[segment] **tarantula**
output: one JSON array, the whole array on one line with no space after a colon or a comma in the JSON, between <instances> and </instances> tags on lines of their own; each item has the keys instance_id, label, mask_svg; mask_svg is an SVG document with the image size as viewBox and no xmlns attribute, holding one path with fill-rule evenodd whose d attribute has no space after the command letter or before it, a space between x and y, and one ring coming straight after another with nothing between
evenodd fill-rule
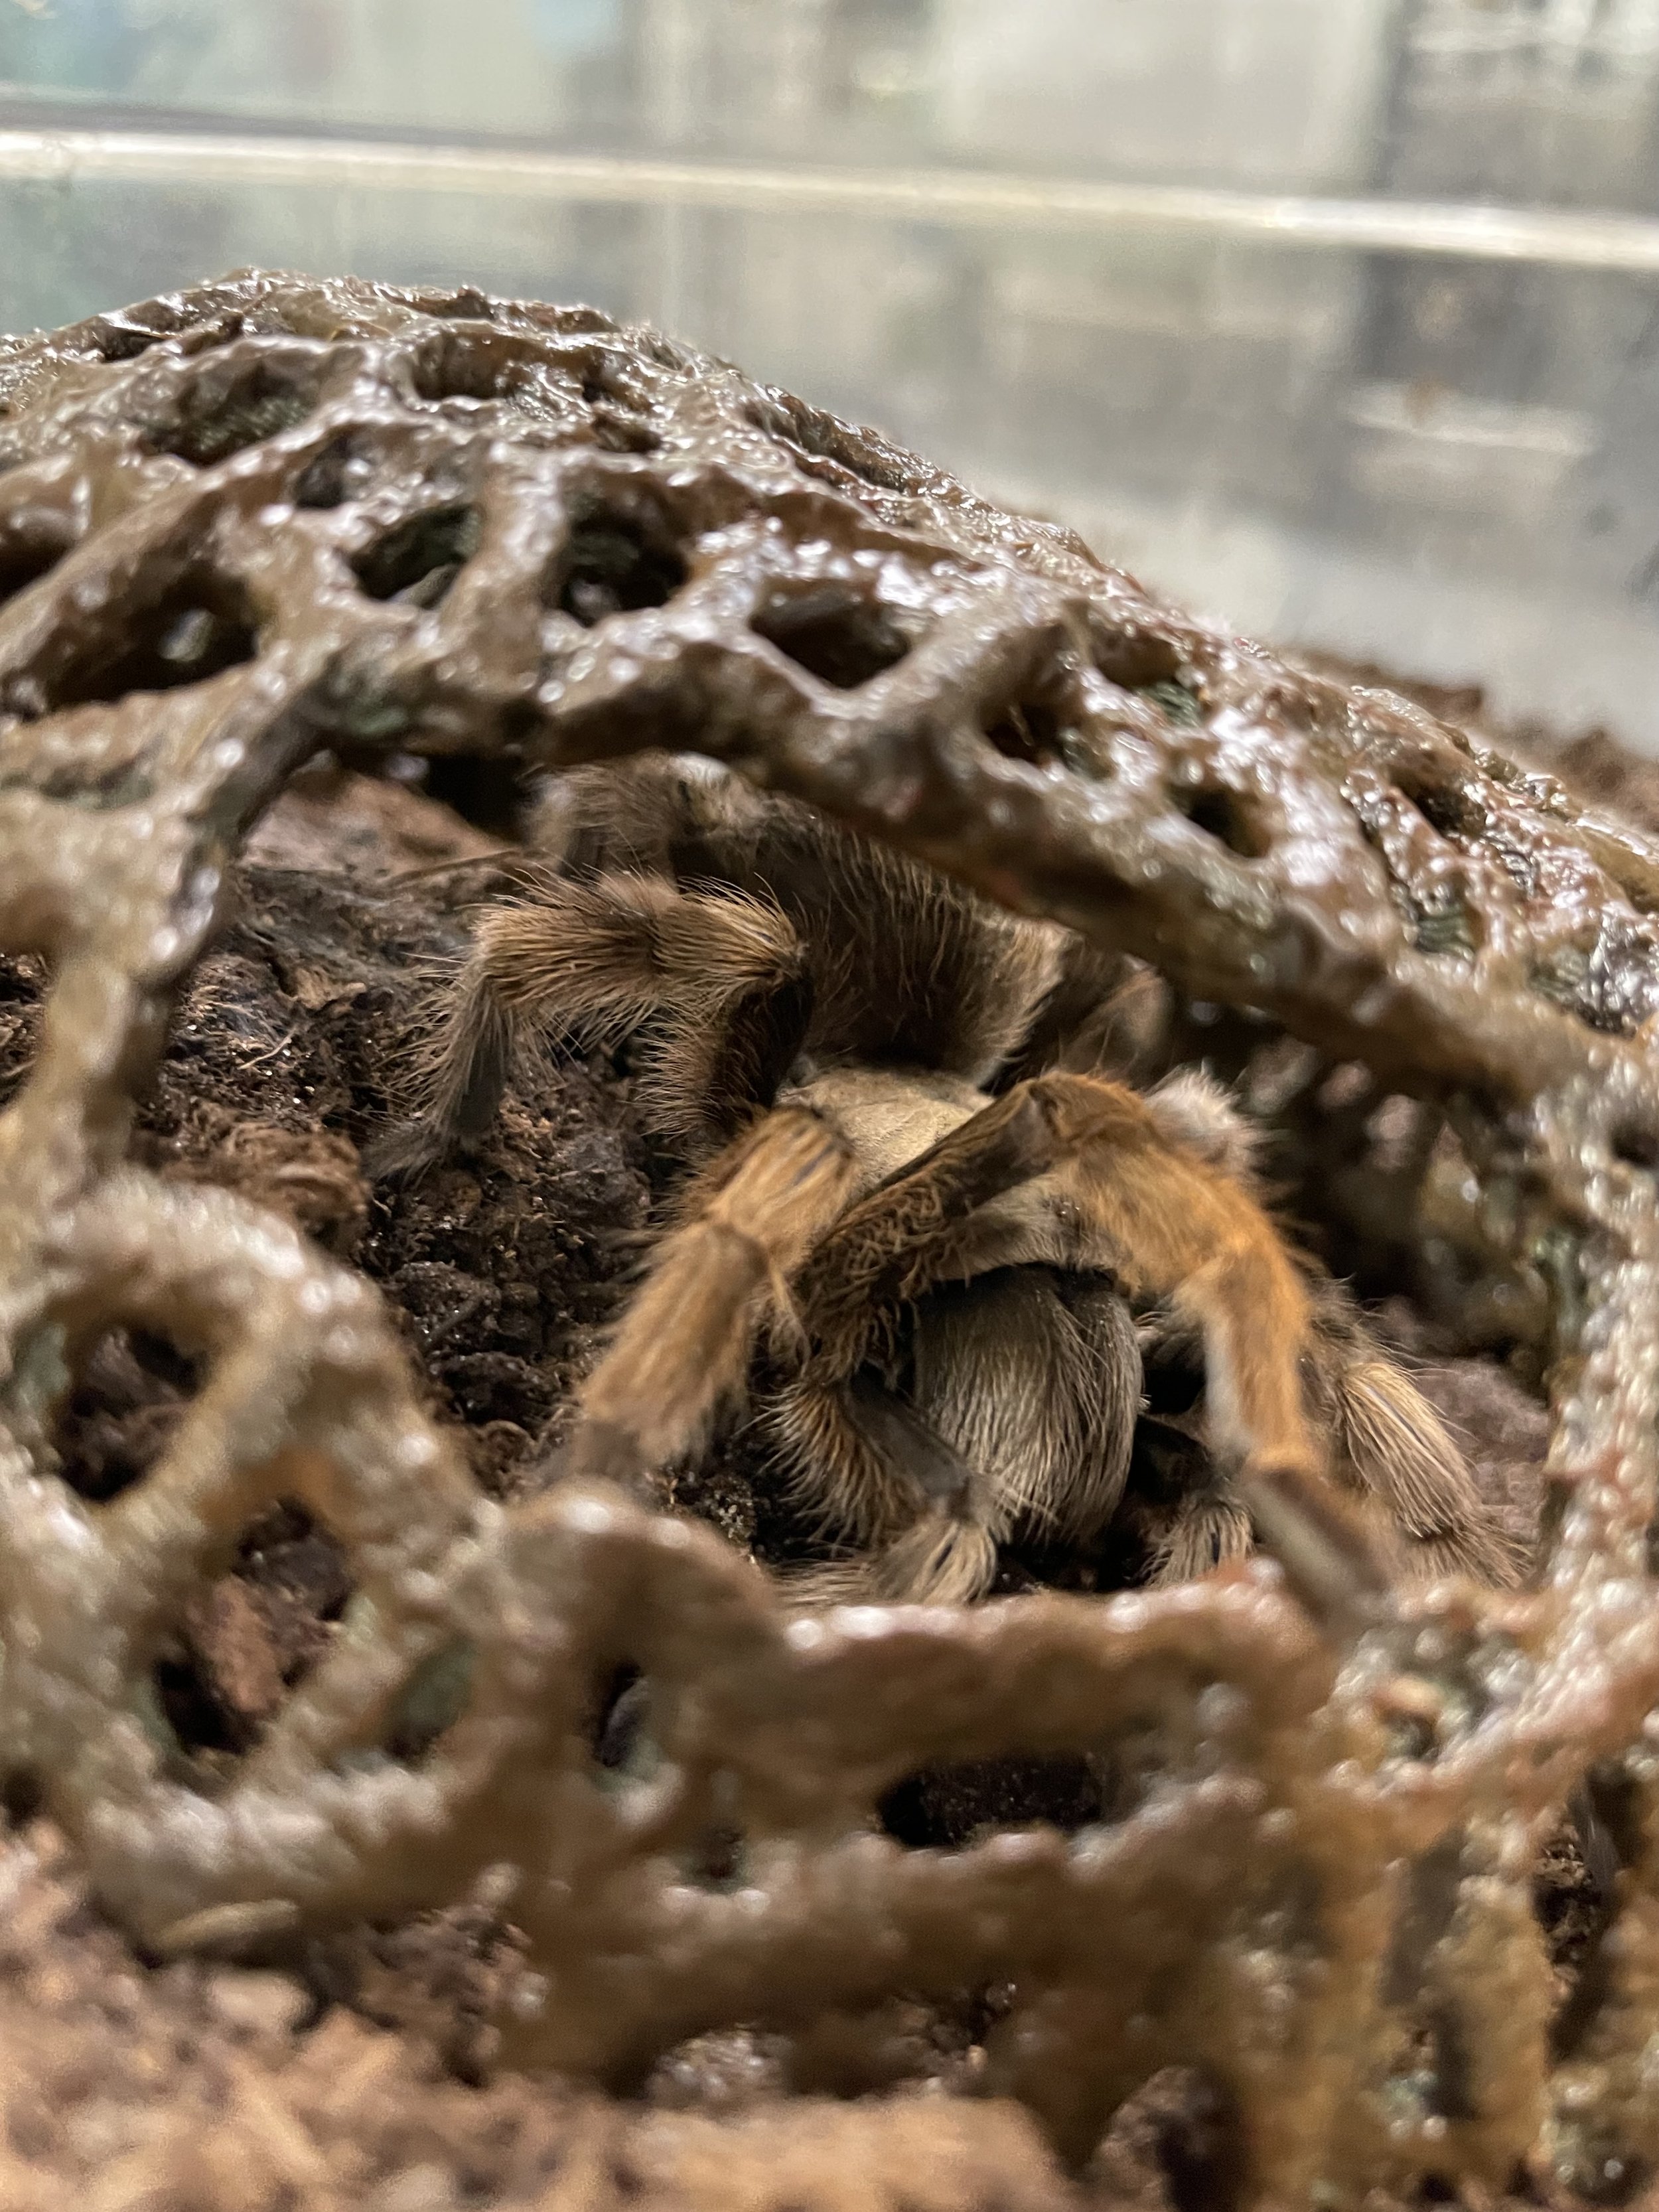
<instances>
[{"instance_id":1,"label":"tarantula","mask_svg":"<svg viewBox=\"0 0 1659 2212\"><path fill-rule=\"evenodd\" d=\"M966 1601L990 1587L1002 1544L1025 1527L1091 1540L1123 1504L1147 1356L1201 1355L1207 1474L1167 1515L1154 1571L1183 1578L1248 1550L1253 1535L1239 1476L1273 1472L1307 1486L1328 1473L1386 1537L1395 1572L1508 1577L1508 1560L1458 1453L1431 1409L1370 1337L1344 1293L1290 1250L1262 1205L1244 1123L1206 1076L1183 1073L1144 1096L1100 1070L1120 963L1059 927L1012 916L913 862L700 760L649 756L563 775L543 800L532 841L549 864L526 896L487 912L435 1029L422 1114L380 1146L377 1171L410 1174L484 1134L522 1045L554 1036L588 1047L635 1038L641 1115L693 1169L676 1215L580 1398L566 1470L634 1482L696 1450L720 1407L748 1389L787 1475L848 1547L802 1595Z\"/></svg>"}]
</instances>

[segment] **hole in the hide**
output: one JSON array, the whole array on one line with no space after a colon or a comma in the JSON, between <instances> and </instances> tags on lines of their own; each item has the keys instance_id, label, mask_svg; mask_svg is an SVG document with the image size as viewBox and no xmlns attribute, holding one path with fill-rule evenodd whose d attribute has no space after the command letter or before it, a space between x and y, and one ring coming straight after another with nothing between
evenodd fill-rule
<instances>
[{"instance_id":1,"label":"hole in the hide","mask_svg":"<svg viewBox=\"0 0 1659 2212\"><path fill-rule=\"evenodd\" d=\"M1253 860L1265 858L1271 849L1271 843L1243 795L1218 784L1172 788L1170 797L1178 810L1192 825L1242 858Z\"/></svg>"},{"instance_id":2,"label":"hole in the hide","mask_svg":"<svg viewBox=\"0 0 1659 2212\"><path fill-rule=\"evenodd\" d=\"M662 440L648 425L630 419L611 410L597 410L592 419L592 441L600 450L615 453L649 455L660 450Z\"/></svg>"},{"instance_id":3,"label":"hole in the hide","mask_svg":"<svg viewBox=\"0 0 1659 2212\"><path fill-rule=\"evenodd\" d=\"M1458 2012L1448 2006L1431 2008L1426 2021L1426 2064L1424 2070L1425 2104L1431 2114L1448 2121L1467 2121L1474 2118L1479 2108L1474 2102L1473 2067L1465 2025Z\"/></svg>"},{"instance_id":4,"label":"hole in the hide","mask_svg":"<svg viewBox=\"0 0 1659 2212\"><path fill-rule=\"evenodd\" d=\"M192 1756L235 1754L247 1750L331 1644L336 1624L353 1593L349 1562L340 1543L298 1503L283 1502L269 1509L243 1533L231 1570L191 1600L173 1645L161 1655L154 1676L159 1707L180 1748ZM419 1704L419 1669L404 1694L409 1707L407 1738L418 1753L418 1728L433 1705Z\"/></svg>"},{"instance_id":5,"label":"hole in the hide","mask_svg":"<svg viewBox=\"0 0 1659 2212\"><path fill-rule=\"evenodd\" d=\"M477 1648L466 1639L458 1639L431 1654L415 1668L402 1690L391 1713L384 1747L394 1758L407 1764L417 1764L464 1713L470 1698L477 1666Z\"/></svg>"},{"instance_id":6,"label":"hole in the hide","mask_svg":"<svg viewBox=\"0 0 1659 2212\"><path fill-rule=\"evenodd\" d=\"M881 1800L877 1811L884 1832L908 1849L963 1849L1000 1831L1045 1824L1069 1834L1103 1818L1105 1802L1100 1777L1091 1763L1080 1758L1012 1756L921 1770L895 1785Z\"/></svg>"},{"instance_id":7,"label":"hole in the hide","mask_svg":"<svg viewBox=\"0 0 1659 2212\"><path fill-rule=\"evenodd\" d=\"M418 301L422 312L438 317L490 322L494 319L494 304L488 296L475 288L465 285L450 293L422 292Z\"/></svg>"},{"instance_id":8,"label":"hole in the hide","mask_svg":"<svg viewBox=\"0 0 1659 2212\"><path fill-rule=\"evenodd\" d=\"M260 361L231 379L224 375L222 363L210 362L194 382L180 394L172 422L149 427L147 441L154 451L169 453L198 466L209 466L296 425L312 411L315 398Z\"/></svg>"},{"instance_id":9,"label":"hole in the hide","mask_svg":"<svg viewBox=\"0 0 1659 2212\"><path fill-rule=\"evenodd\" d=\"M284 1679L294 1680L330 1639L313 1630L339 1620L353 1589L348 1556L337 1538L299 1503L286 1500L270 1507L243 1533L234 1571L260 1594L275 1617Z\"/></svg>"},{"instance_id":10,"label":"hole in the hide","mask_svg":"<svg viewBox=\"0 0 1659 2212\"><path fill-rule=\"evenodd\" d=\"M34 955L0 955L0 1004L33 1006L40 1002L45 983L45 965Z\"/></svg>"},{"instance_id":11,"label":"hole in the hide","mask_svg":"<svg viewBox=\"0 0 1659 2212\"><path fill-rule=\"evenodd\" d=\"M1143 696L1159 707L1167 720L1177 727L1191 729L1201 727L1203 723L1202 703L1196 693L1182 683L1176 681L1160 681L1143 687Z\"/></svg>"},{"instance_id":12,"label":"hole in the hide","mask_svg":"<svg viewBox=\"0 0 1659 2212\"><path fill-rule=\"evenodd\" d=\"M688 573L683 558L665 536L623 514L601 512L585 516L575 523L558 568L557 606L585 627L593 627L611 615L664 606L684 584Z\"/></svg>"},{"instance_id":13,"label":"hole in the hide","mask_svg":"<svg viewBox=\"0 0 1659 2212\"><path fill-rule=\"evenodd\" d=\"M1147 2207L1147 2212L1176 2212L1170 2179L1163 2154L1165 2135L1172 2124L1178 2125L1186 2106L1189 2085L1199 2078L1191 2069L1170 2068L1154 2075L1118 2105L1097 2151L1091 2173L1102 2176L1110 2203Z\"/></svg>"},{"instance_id":14,"label":"hole in the hide","mask_svg":"<svg viewBox=\"0 0 1659 2212\"><path fill-rule=\"evenodd\" d=\"M503 350L499 335L444 331L424 344L411 363L411 382L417 398L434 404L453 399L487 402L499 398L520 365L519 356L510 349Z\"/></svg>"},{"instance_id":15,"label":"hole in the hide","mask_svg":"<svg viewBox=\"0 0 1659 2212\"><path fill-rule=\"evenodd\" d=\"M421 763L425 772L419 786L428 797L452 809L487 835L505 839L517 836L522 831L524 810L532 787L526 770L514 760L458 754L432 757Z\"/></svg>"},{"instance_id":16,"label":"hole in the hide","mask_svg":"<svg viewBox=\"0 0 1659 2212\"><path fill-rule=\"evenodd\" d=\"M870 603L846 586L833 583L798 593L776 597L753 617L754 631L819 680L841 690L856 690L897 664L909 651L908 642L881 606Z\"/></svg>"},{"instance_id":17,"label":"hole in the hide","mask_svg":"<svg viewBox=\"0 0 1659 2212\"><path fill-rule=\"evenodd\" d=\"M152 301L131 310L99 316L85 325L91 348L105 362L114 363L133 360L159 343L170 339L179 341L180 352L194 356L221 348L247 333L247 319L238 311L228 307L202 321L191 320L187 309L162 301Z\"/></svg>"},{"instance_id":18,"label":"hole in the hide","mask_svg":"<svg viewBox=\"0 0 1659 2212\"><path fill-rule=\"evenodd\" d=\"M39 1816L46 1804L46 1791L42 1777L33 1768L19 1767L0 1777L0 1815L12 1828L21 1829Z\"/></svg>"},{"instance_id":19,"label":"hole in the hide","mask_svg":"<svg viewBox=\"0 0 1659 2212\"><path fill-rule=\"evenodd\" d=\"M1059 757L1066 769L1096 783L1113 780L1117 770L1111 750L1110 731L1084 726L1067 725L1060 728L1058 737Z\"/></svg>"},{"instance_id":20,"label":"hole in the hide","mask_svg":"<svg viewBox=\"0 0 1659 2212\"><path fill-rule=\"evenodd\" d=\"M234 1711L222 1705L192 1652L179 1649L156 1661L151 1677L156 1704L177 1747L187 1756L210 1755L224 1758L245 1752L255 1739L257 1729L241 1724Z\"/></svg>"},{"instance_id":21,"label":"hole in the hide","mask_svg":"<svg viewBox=\"0 0 1659 2212\"><path fill-rule=\"evenodd\" d=\"M623 1662L613 1668L600 1685L592 1705L587 1732L589 1748L598 1765L613 1772L624 1766L638 1735L644 1709L644 1681L639 1667L632 1662Z\"/></svg>"},{"instance_id":22,"label":"hole in the hide","mask_svg":"<svg viewBox=\"0 0 1659 2212\"><path fill-rule=\"evenodd\" d=\"M92 326L94 343L98 356L109 364L130 362L175 333L171 326L151 328L119 315L108 315L98 318Z\"/></svg>"},{"instance_id":23,"label":"hole in the hide","mask_svg":"<svg viewBox=\"0 0 1659 2212\"><path fill-rule=\"evenodd\" d=\"M641 2101L648 2107L709 2113L738 2112L758 2101L785 2098L794 2083L791 2063L794 2054L788 2038L740 2028L706 2032L687 2039L660 2057L640 2089ZM767 2212L805 2212L811 2201L793 2195L778 2200L763 2200Z\"/></svg>"},{"instance_id":24,"label":"hole in the hide","mask_svg":"<svg viewBox=\"0 0 1659 2212\"><path fill-rule=\"evenodd\" d=\"M27 957L0 957L0 1108L6 1106L27 1079L34 1063L42 1020L40 987L36 979L37 963Z\"/></svg>"},{"instance_id":25,"label":"hole in the hide","mask_svg":"<svg viewBox=\"0 0 1659 2212\"><path fill-rule=\"evenodd\" d=\"M427 608L435 606L445 597L462 567L477 552L482 532L481 519L474 507L458 503L428 509L410 516L383 534L374 544L353 559L351 565L363 592L372 599Z\"/></svg>"},{"instance_id":26,"label":"hole in the hide","mask_svg":"<svg viewBox=\"0 0 1659 2212\"><path fill-rule=\"evenodd\" d=\"M1064 758L1066 737L1060 719L1052 708L1041 700L1027 698L1013 701L994 720L988 723L984 732L992 746L1005 757L1037 766L1049 766Z\"/></svg>"},{"instance_id":27,"label":"hole in the hide","mask_svg":"<svg viewBox=\"0 0 1659 2212\"><path fill-rule=\"evenodd\" d=\"M1585 1825L1570 1814L1562 1817L1544 1844L1534 1866L1531 1887L1532 1911L1543 1934L1553 1967L1565 1978L1569 1993L1551 2024L1552 2042L1556 2057L1565 2057L1580 2030L1574 2007L1583 1990L1583 1971L1591 1962L1613 1912L1618 1858L1610 1839L1592 1848L1603 1849L1613 1858L1604 1888L1587 1862Z\"/></svg>"},{"instance_id":28,"label":"hole in the hide","mask_svg":"<svg viewBox=\"0 0 1659 2212\"><path fill-rule=\"evenodd\" d=\"M602 358L590 360L583 370L580 380L582 403L592 410L612 404L632 412L640 404L624 378L612 363Z\"/></svg>"},{"instance_id":29,"label":"hole in the hide","mask_svg":"<svg viewBox=\"0 0 1659 2212\"><path fill-rule=\"evenodd\" d=\"M74 545L77 532L66 516L38 513L0 520L0 605L47 574Z\"/></svg>"},{"instance_id":30,"label":"hole in the hide","mask_svg":"<svg viewBox=\"0 0 1659 2212\"><path fill-rule=\"evenodd\" d=\"M294 484L293 500L296 508L328 511L362 496L374 478L375 459L355 434L346 433L331 440L308 461Z\"/></svg>"},{"instance_id":31,"label":"hole in the hide","mask_svg":"<svg viewBox=\"0 0 1659 2212\"><path fill-rule=\"evenodd\" d=\"M1182 672L1179 653L1170 641L1151 632L1127 630L1110 635L1096 637L1091 655L1100 673L1123 690L1148 693L1162 684L1179 686Z\"/></svg>"},{"instance_id":32,"label":"hole in the hide","mask_svg":"<svg viewBox=\"0 0 1659 2212\"><path fill-rule=\"evenodd\" d=\"M1528 977L1533 990L1571 1012L1577 1012L1589 976L1589 957L1576 947L1558 948L1547 959L1534 963Z\"/></svg>"},{"instance_id":33,"label":"hole in the hide","mask_svg":"<svg viewBox=\"0 0 1659 2212\"><path fill-rule=\"evenodd\" d=\"M1653 2162L1644 2156L1626 2154L1621 2138L1608 2136L1574 2144L1569 2137L1568 2155L1557 2157L1556 2168L1566 2187L1590 2204L1614 2208L1614 2212L1634 2204L1650 2201L1644 2194L1656 2171Z\"/></svg>"},{"instance_id":34,"label":"hole in the hide","mask_svg":"<svg viewBox=\"0 0 1659 2212\"><path fill-rule=\"evenodd\" d=\"M686 1879L699 1887L714 1890L729 1890L742 1886L747 1859L742 1832L732 1827L718 1827L706 1832L684 1856L681 1864Z\"/></svg>"},{"instance_id":35,"label":"hole in the hide","mask_svg":"<svg viewBox=\"0 0 1659 2212\"><path fill-rule=\"evenodd\" d=\"M595 1683L585 1731L597 1778L608 1794L620 1793L649 1782L661 1766L662 1752L652 1728L652 1683L634 1662L620 1662Z\"/></svg>"},{"instance_id":36,"label":"hole in the hide","mask_svg":"<svg viewBox=\"0 0 1659 2212\"><path fill-rule=\"evenodd\" d=\"M1478 946L1474 917L1468 907L1457 895L1449 891L1432 902L1410 902L1409 911L1412 939L1415 950L1435 957L1471 958Z\"/></svg>"},{"instance_id":37,"label":"hole in the hide","mask_svg":"<svg viewBox=\"0 0 1659 2212\"><path fill-rule=\"evenodd\" d=\"M1639 1865L1644 1851L1642 1790L1634 1773L1616 1764L1605 1763L1591 1767L1585 1785L1589 1803L1620 1868L1628 1869Z\"/></svg>"},{"instance_id":38,"label":"hole in the hide","mask_svg":"<svg viewBox=\"0 0 1659 2212\"><path fill-rule=\"evenodd\" d=\"M1623 1122L1615 1127L1611 1138L1611 1148L1615 1158L1625 1164L1646 1171L1659 1168L1659 1129L1633 1122Z\"/></svg>"},{"instance_id":39,"label":"hole in the hide","mask_svg":"<svg viewBox=\"0 0 1659 2212\"><path fill-rule=\"evenodd\" d=\"M34 776L32 786L44 797L62 800L93 812L137 805L153 795L155 781L137 746L125 751L117 750L101 758L80 753L62 755Z\"/></svg>"},{"instance_id":40,"label":"hole in the hide","mask_svg":"<svg viewBox=\"0 0 1659 2212\"><path fill-rule=\"evenodd\" d=\"M141 1331L117 1328L106 1333L76 1361L75 1375L58 1415L55 1437L63 1479L76 1494L92 1503L106 1503L140 1480L163 1454L198 1383L198 1366L167 1341Z\"/></svg>"},{"instance_id":41,"label":"hole in the hide","mask_svg":"<svg viewBox=\"0 0 1659 2212\"><path fill-rule=\"evenodd\" d=\"M610 364L601 362L589 366L581 377L581 398L590 411L592 441L602 450L614 453L647 454L659 451L663 441L643 418L647 404Z\"/></svg>"},{"instance_id":42,"label":"hole in the hide","mask_svg":"<svg viewBox=\"0 0 1659 2212\"><path fill-rule=\"evenodd\" d=\"M1656 981L1651 944L1613 914L1600 915L1595 942L1587 949L1581 944L1559 945L1532 967L1528 978L1531 987L1597 1032L1629 1036L1645 1025L1659 1008L1659 981Z\"/></svg>"},{"instance_id":43,"label":"hole in the hide","mask_svg":"<svg viewBox=\"0 0 1659 2212\"><path fill-rule=\"evenodd\" d=\"M79 658L73 658L41 687L44 700L33 711L45 712L89 704L115 704L131 694L157 693L202 682L255 658L258 629L252 601L240 583L215 574L197 573L179 578L169 591L147 606L135 608L112 635L99 635L96 626L88 623Z\"/></svg>"},{"instance_id":44,"label":"hole in the hide","mask_svg":"<svg viewBox=\"0 0 1659 2212\"><path fill-rule=\"evenodd\" d=\"M1174 2212L1227 2212L1238 2203L1245 2178L1237 2109L1230 2096L1199 2069L1171 2068L1153 2077L1133 2101L1137 2132L1148 2147Z\"/></svg>"},{"instance_id":45,"label":"hole in the hide","mask_svg":"<svg viewBox=\"0 0 1659 2212\"><path fill-rule=\"evenodd\" d=\"M1424 777L1397 775L1396 788L1437 834L1448 839L1479 836L1486 826L1484 811L1470 795L1455 787Z\"/></svg>"}]
</instances>

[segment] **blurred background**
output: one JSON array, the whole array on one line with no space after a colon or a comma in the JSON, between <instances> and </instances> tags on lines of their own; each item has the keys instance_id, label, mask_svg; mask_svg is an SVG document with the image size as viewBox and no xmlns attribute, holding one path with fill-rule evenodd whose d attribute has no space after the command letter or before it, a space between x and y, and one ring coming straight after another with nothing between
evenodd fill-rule
<instances>
[{"instance_id":1,"label":"blurred background","mask_svg":"<svg viewBox=\"0 0 1659 2212\"><path fill-rule=\"evenodd\" d=\"M1407 674L1485 682L1501 711L1591 724L1659 751L1659 0L0 0L0 328L50 325L245 264L477 284L649 319L921 449L1002 500L1065 519L1150 582L1256 635L1386 661Z\"/></svg>"}]
</instances>

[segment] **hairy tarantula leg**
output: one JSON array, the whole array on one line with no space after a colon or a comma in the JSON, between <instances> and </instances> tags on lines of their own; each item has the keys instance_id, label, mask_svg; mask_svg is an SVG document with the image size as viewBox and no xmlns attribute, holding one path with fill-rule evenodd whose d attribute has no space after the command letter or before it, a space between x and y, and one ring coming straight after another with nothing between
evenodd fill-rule
<instances>
[{"instance_id":1,"label":"hairy tarantula leg","mask_svg":"<svg viewBox=\"0 0 1659 2212\"><path fill-rule=\"evenodd\" d=\"M1240 1456L1247 1480L1275 1467L1311 1473L1318 1461L1304 1408L1300 1372L1313 1322L1303 1277L1267 1215L1247 1188L1164 1126L1159 1115L1137 1093L1109 1080L1053 1074L1031 1084L1067 1157L1066 1186L1132 1299L1142 1304L1166 1300L1197 1326L1206 1352L1206 1395L1215 1444Z\"/></svg>"},{"instance_id":2,"label":"hairy tarantula leg","mask_svg":"<svg viewBox=\"0 0 1659 2212\"><path fill-rule=\"evenodd\" d=\"M487 1133L499 1109L512 1065L514 1025L489 981L477 947L445 1004L434 1056L422 1073L423 1103L417 1115L386 1131L365 1150L363 1165L371 1181L410 1180L428 1171L457 1150L471 1150Z\"/></svg>"},{"instance_id":3,"label":"hairy tarantula leg","mask_svg":"<svg viewBox=\"0 0 1659 2212\"><path fill-rule=\"evenodd\" d=\"M1154 1584L1174 1583L1194 1580L1223 1564L1246 1556L1252 1548L1253 1536L1249 1515L1237 1500L1222 1492L1205 1491L1184 1499L1177 1510L1158 1547L1149 1579Z\"/></svg>"},{"instance_id":4,"label":"hairy tarantula leg","mask_svg":"<svg viewBox=\"0 0 1659 2212\"><path fill-rule=\"evenodd\" d=\"M1336 1487L1360 1505L1365 1523L1407 1580L1422 1581L1458 1572L1497 1587L1515 1583L1521 1563L1492 1520L1458 1449L1434 1408L1370 1334L1347 1294L1335 1283L1316 1278L1312 1283L1312 1330L1304 1376L1319 1430L1330 1442ZM1192 1070L1160 1084L1146 1100L1161 1128L1250 1190L1255 1187L1254 1133L1223 1090ZM1319 1547L1310 1529L1295 1537L1308 1555Z\"/></svg>"},{"instance_id":5,"label":"hairy tarantula leg","mask_svg":"<svg viewBox=\"0 0 1659 2212\"><path fill-rule=\"evenodd\" d=\"M643 1285L625 1311L608 1351L580 1395L578 1426L556 1462L558 1474L633 1481L695 1445L721 1400L741 1386L757 1323L769 1296L781 1304L787 1279L845 1200L857 1172L853 1150L829 1121L808 1109L787 1108L774 1111L726 1151L693 1191L696 1211L661 1243Z\"/></svg>"},{"instance_id":6,"label":"hairy tarantula leg","mask_svg":"<svg viewBox=\"0 0 1659 2212\"><path fill-rule=\"evenodd\" d=\"M533 898L490 910L479 923L470 955L448 992L422 1084L424 1095L418 1118L389 1133L368 1154L369 1172L378 1176L415 1174L485 1135L499 1108L516 1051L527 1038L555 1032L590 1042L622 1038L653 1014L664 1017L664 1033L641 1086L647 1115L677 1133L724 1139L772 1100L804 1037L812 1004L805 954L793 927L776 908L734 893L688 893L649 875L608 875L587 881L544 880Z\"/></svg>"},{"instance_id":7,"label":"hairy tarantula leg","mask_svg":"<svg viewBox=\"0 0 1659 2212\"><path fill-rule=\"evenodd\" d=\"M1400 1366L1383 1352L1339 1286L1327 1283L1316 1290L1308 1376L1314 1404L1334 1443L1336 1480L1388 1531L1407 1579L1419 1582L1461 1572L1494 1587L1512 1586L1520 1577L1523 1562L1492 1519L1462 1456L1439 1416Z\"/></svg>"}]
</instances>

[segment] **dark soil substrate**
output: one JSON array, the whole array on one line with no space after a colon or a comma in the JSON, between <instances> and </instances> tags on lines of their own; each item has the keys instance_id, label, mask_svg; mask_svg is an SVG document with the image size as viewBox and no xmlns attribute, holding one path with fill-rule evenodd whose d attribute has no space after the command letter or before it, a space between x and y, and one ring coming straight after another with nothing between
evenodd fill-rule
<instances>
[{"instance_id":1,"label":"dark soil substrate","mask_svg":"<svg viewBox=\"0 0 1659 2212\"><path fill-rule=\"evenodd\" d=\"M503 1936L484 1907L317 1955L296 1977L191 1964L147 1971L88 1906L51 1828L19 1803L0 1869L0 2212L447 2212L463 2206L810 2212L1202 2203L1202 2115L1181 2082L1164 2080L1135 2104L1082 2184L1064 2181L1022 2112L941 2094L974 2075L973 2009L953 2020L917 2011L908 2084L850 2106L787 2097L763 2038L707 2037L662 2063L641 2103L622 2106L523 2079L477 2086L477 2029ZM426 1381L434 1416L459 1428L480 1482L499 1496L532 1486L606 1318L613 1313L669 1175L633 1124L626 1068L605 1060L551 1066L532 1095L512 1102L480 1158L407 1190L368 1188L357 1154L405 1100L409 1039L427 978L465 944L465 906L500 883L495 841L415 790L318 767L279 804L251 844L227 926L196 977L138 1130L136 1156L160 1172L227 1183L283 1212L382 1285ZM329 1637L349 1591L340 1553L298 1510L277 1510L249 1536L238 1565L199 1606L161 1680L174 1728L207 1758L234 1756ZM1487 1496L1517 1535L1535 1527L1547 1425L1542 1409L1493 1361L1448 1356L1398 1298L1381 1316L1468 1449ZM154 1460L193 1382L167 1346L125 1336L106 1340L79 1387L61 1431L68 1475L88 1497L111 1497ZM977 1826L1045 1816L1075 1825L1066 1778L1005 1772L957 1778L889 1809L905 1841L954 1841ZM795 1555L807 1544L738 1436L672 1496L763 1559ZM1595 1910L1582 1868L1565 1839L1540 1875L1539 1908L1567 1973ZM0 961L0 1103L15 1090L32 1051L42 978L28 961ZM1654 780L1598 740L1571 758L1602 797L1649 811Z\"/></svg>"}]
</instances>

